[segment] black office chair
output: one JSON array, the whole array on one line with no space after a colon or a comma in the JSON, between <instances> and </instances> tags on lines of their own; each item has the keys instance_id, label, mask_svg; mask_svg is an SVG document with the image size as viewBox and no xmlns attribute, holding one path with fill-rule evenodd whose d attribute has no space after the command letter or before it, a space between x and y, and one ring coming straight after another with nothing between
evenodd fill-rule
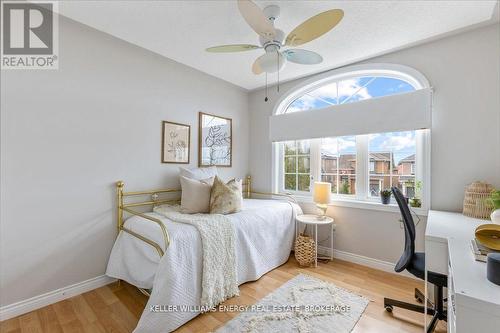
<instances>
[{"instance_id":1,"label":"black office chair","mask_svg":"<svg viewBox=\"0 0 500 333\"><path fill-rule=\"evenodd\" d=\"M399 206L403 220L405 235L405 245L403 253L395 267L395 272L401 272L405 269L415 276L423 280L425 279L425 253L415 253L415 235L416 237L415 225L406 200L400 190L396 187L392 187L392 192ZM428 305L427 313L433 317L427 328L427 332L433 332L438 320L447 320L446 310L444 308L443 288L447 286L447 276L445 275L428 271L427 276L428 281L434 285L434 303L427 300ZM425 312L424 306L400 301L388 298L384 298L384 306L387 312L393 312L393 307L397 307L421 313ZM421 303L427 299L421 291L415 288L415 298Z\"/></svg>"}]
</instances>

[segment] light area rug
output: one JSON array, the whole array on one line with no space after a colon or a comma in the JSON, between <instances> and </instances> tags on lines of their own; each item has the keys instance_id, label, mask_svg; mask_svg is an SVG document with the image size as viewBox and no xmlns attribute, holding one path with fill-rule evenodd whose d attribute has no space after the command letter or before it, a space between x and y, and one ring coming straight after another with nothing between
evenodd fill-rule
<instances>
[{"instance_id":1,"label":"light area rug","mask_svg":"<svg viewBox=\"0 0 500 333\"><path fill-rule=\"evenodd\" d=\"M369 302L366 298L355 294L337 286L332 283L326 282L304 274L300 274L286 283L254 305L250 307L215 332L219 333L240 332L256 333L283 332L314 333L318 332L341 333L351 332L366 308Z\"/></svg>"}]
</instances>

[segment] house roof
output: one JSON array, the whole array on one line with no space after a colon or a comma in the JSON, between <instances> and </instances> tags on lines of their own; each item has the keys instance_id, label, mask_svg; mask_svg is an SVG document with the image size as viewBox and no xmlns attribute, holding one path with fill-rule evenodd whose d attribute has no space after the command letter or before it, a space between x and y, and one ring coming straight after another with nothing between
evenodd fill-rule
<instances>
[{"instance_id":1,"label":"house roof","mask_svg":"<svg viewBox=\"0 0 500 333\"><path fill-rule=\"evenodd\" d=\"M380 161L390 161L390 153L388 152L374 152L376 153L371 153L369 154L370 160L375 159L373 160Z\"/></svg>"},{"instance_id":2,"label":"house roof","mask_svg":"<svg viewBox=\"0 0 500 333\"><path fill-rule=\"evenodd\" d=\"M341 159L340 160L339 165L339 169L344 170L348 169L353 170L354 170L354 168L350 162L355 161L356 159L356 154L343 154ZM322 153L322 159L337 160L337 155L328 154L326 153Z\"/></svg>"},{"instance_id":3,"label":"house roof","mask_svg":"<svg viewBox=\"0 0 500 333\"><path fill-rule=\"evenodd\" d=\"M413 155L410 155L400 160L398 164L399 166L401 163L408 162L415 162L415 154L411 154Z\"/></svg>"},{"instance_id":4,"label":"house roof","mask_svg":"<svg viewBox=\"0 0 500 333\"><path fill-rule=\"evenodd\" d=\"M340 160L340 169L353 169L349 162L355 161L356 157L356 154L344 154ZM391 161L391 154L388 152L377 152L369 154L370 161ZM398 162L398 166L406 162L411 162L409 163L415 162L415 153L402 159ZM322 159L337 160L338 156L336 155L326 153L322 153ZM394 159L391 164L395 167Z\"/></svg>"}]
</instances>

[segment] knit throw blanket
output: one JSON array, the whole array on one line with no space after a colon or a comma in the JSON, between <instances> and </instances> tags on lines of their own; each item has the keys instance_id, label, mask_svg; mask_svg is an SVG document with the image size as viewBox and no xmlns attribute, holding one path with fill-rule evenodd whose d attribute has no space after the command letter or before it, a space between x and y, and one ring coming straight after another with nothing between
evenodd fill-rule
<instances>
[{"instance_id":1,"label":"knit throw blanket","mask_svg":"<svg viewBox=\"0 0 500 333\"><path fill-rule=\"evenodd\" d=\"M202 277L202 294L200 303L204 313L229 298L239 295L237 279L235 239L235 232L233 224L226 216L219 214L186 214L180 213L180 206L162 205L154 208L154 212L163 216L175 222L190 224L196 227L201 237L203 251L202 266L203 264Z\"/></svg>"}]
</instances>

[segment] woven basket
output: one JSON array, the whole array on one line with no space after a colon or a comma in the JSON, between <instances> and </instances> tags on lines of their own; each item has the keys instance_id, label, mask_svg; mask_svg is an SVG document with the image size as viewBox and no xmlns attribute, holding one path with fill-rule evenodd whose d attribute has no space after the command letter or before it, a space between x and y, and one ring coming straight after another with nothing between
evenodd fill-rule
<instances>
[{"instance_id":1,"label":"woven basket","mask_svg":"<svg viewBox=\"0 0 500 333\"><path fill-rule=\"evenodd\" d=\"M315 247L315 242L310 236L301 233L297 238L295 244L295 257L300 266L304 267L308 267L312 265L315 261L315 254L316 256Z\"/></svg>"},{"instance_id":2,"label":"woven basket","mask_svg":"<svg viewBox=\"0 0 500 333\"><path fill-rule=\"evenodd\" d=\"M485 219L489 219L491 213L493 209L492 205L489 203L489 199L494 188L489 184L481 182L474 182L465 187L465 194L463 204L463 214L467 216L476 218Z\"/></svg>"}]
</instances>

